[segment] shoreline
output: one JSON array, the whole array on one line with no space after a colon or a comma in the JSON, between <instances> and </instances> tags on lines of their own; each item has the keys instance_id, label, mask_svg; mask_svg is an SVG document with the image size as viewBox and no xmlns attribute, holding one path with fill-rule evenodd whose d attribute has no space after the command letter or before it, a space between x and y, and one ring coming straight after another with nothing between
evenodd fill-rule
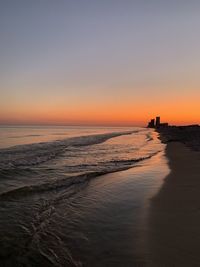
<instances>
[{"instance_id":1,"label":"shoreline","mask_svg":"<svg viewBox=\"0 0 200 267\"><path fill-rule=\"evenodd\" d=\"M200 256L199 252L200 240L200 186L200 152L193 151L184 144L179 142L168 142L166 149L166 155L171 172L165 179L163 184L160 190L151 200L149 218L149 231L148 242L149 248L150 266L200 266Z\"/></svg>"}]
</instances>

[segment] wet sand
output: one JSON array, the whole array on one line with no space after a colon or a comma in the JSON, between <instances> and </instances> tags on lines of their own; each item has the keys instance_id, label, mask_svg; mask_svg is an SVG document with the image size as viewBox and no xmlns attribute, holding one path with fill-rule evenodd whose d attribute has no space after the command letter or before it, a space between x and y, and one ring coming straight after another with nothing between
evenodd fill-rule
<instances>
[{"instance_id":1,"label":"wet sand","mask_svg":"<svg viewBox=\"0 0 200 267\"><path fill-rule=\"evenodd\" d=\"M169 166L171 170L170 174L166 178L158 194L153 198L151 202L149 222L149 243L150 257L148 266L200 266L200 152L193 151L181 143L176 142L172 142L167 144L166 155L169 161Z\"/></svg>"},{"instance_id":2,"label":"wet sand","mask_svg":"<svg viewBox=\"0 0 200 267\"><path fill-rule=\"evenodd\" d=\"M69 234L68 239L68 245L70 252L75 264L67 265L75 267L142 267L148 265L148 253L146 241L148 230L148 226L147 222L149 206L149 201L158 191L162 185L164 177L169 173L169 169L163 152L143 162L136 167L128 170L104 175L90 181L85 190L81 190L78 199L76 196L73 202L73 209L69 216L71 223L69 222L67 226ZM71 236L71 243L69 238Z\"/></svg>"}]
</instances>

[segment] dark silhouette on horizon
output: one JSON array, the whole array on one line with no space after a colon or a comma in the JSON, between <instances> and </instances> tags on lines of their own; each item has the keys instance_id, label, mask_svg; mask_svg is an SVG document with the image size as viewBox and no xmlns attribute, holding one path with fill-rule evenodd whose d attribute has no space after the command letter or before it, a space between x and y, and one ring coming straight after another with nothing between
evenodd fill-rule
<instances>
[{"instance_id":1,"label":"dark silhouette on horizon","mask_svg":"<svg viewBox=\"0 0 200 267\"><path fill-rule=\"evenodd\" d=\"M167 127L170 125L167 123L161 123L160 116L158 116L157 116L155 121L155 119L151 119L150 122L149 122L147 127L150 128L158 128L163 127Z\"/></svg>"}]
</instances>

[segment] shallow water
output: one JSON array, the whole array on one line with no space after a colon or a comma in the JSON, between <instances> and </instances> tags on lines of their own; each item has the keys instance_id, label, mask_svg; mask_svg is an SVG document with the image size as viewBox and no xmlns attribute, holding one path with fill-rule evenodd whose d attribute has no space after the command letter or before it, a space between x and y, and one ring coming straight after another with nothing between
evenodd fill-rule
<instances>
[{"instance_id":1,"label":"shallow water","mask_svg":"<svg viewBox=\"0 0 200 267\"><path fill-rule=\"evenodd\" d=\"M62 128L61 132L59 127L52 128L20 129L3 128L3 134L1 138L4 142L0 151L0 175L1 179L0 192L0 231L1 235L0 244L0 260L4 266L132 266L133 263L145 263L145 232L147 228L145 224L147 215L149 198L157 191L168 171L167 163L163 155L165 146L158 141L157 134L152 129L134 128ZM37 133L37 141L31 136L30 132ZM58 136L58 132L63 133ZM22 136L27 136L28 140Z\"/></svg>"}]
</instances>

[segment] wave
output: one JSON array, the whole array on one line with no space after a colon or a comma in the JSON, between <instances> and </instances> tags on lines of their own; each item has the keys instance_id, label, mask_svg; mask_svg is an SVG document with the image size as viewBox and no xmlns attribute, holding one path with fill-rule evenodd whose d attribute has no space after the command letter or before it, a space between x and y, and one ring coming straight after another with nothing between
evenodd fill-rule
<instances>
[{"instance_id":1,"label":"wave","mask_svg":"<svg viewBox=\"0 0 200 267\"><path fill-rule=\"evenodd\" d=\"M127 131L125 132L115 132L103 134L91 135L85 136L75 137L49 142L44 142L24 145L20 145L9 148L0 149L0 170L8 170L14 168L19 168L28 167L40 164L55 158L60 155L65 151L67 147L74 146L72 147L81 146L85 146L97 144L102 143L106 141L111 138L116 137L123 135L128 135L139 131Z\"/></svg>"},{"instance_id":2,"label":"wave","mask_svg":"<svg viewBox=\"0 0 200 267\"><path fill-rule=\"evenodd\" d=\"M146 139L148 142L153 140L153 139L152 135L148 133L146 136Z\"/></svg>"},{"instance_id":3,"label":"wave","mask_svg":"<svg viewBox=\"0 0 200 267\"><path fill-rule=\"evenodd\" d=\"M106 166L102 169L98 171L88 172L79 175L69 176L51 181L33 185L29 185L21 187L16 188L5 192L0 193L0 200L5 200L14 199L22 197L30 196L30 194L35 194L64 189L65 190L72 186L76 186L81 185L89 181L93 178L103 175L129 169L135 166L137 166L136 163L149 159L159 153L159 150L158 152L152 153L152 154L145 157L135 159L123 160L118 160L114 161L106 162Z\"/></svg>"},{"instance_id":4,"label":"wave","mask_svg":"<svg viewBox=\"0 0 200 267\"><path fill-rule=\"evenodd\" d=\"M15 136L11 136L7 138L13 139L20 138L33 137L38 137L43 135L37 134L28 134L30 135L25 135Z\"/></svg>"}]
</instances>

